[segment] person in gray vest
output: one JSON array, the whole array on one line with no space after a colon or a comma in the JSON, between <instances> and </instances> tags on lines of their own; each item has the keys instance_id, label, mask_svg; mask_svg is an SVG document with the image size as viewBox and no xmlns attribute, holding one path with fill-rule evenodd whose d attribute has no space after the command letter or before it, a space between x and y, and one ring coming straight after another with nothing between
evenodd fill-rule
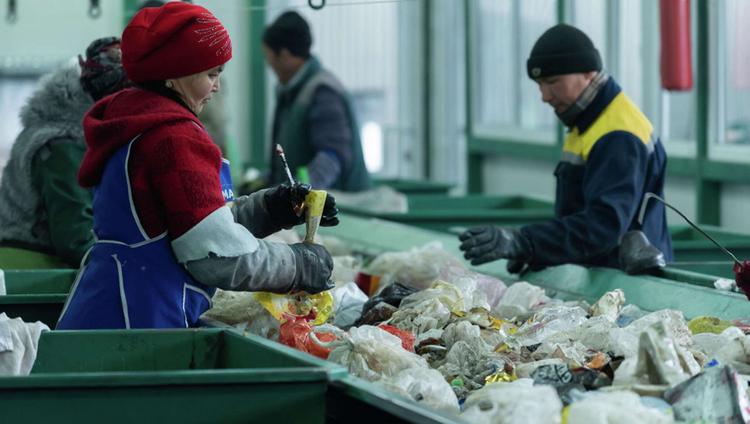
<instances>
[{"instance_id":1,"label":"person in gray vest","mask_svg":"<svg viewBox=\"0 0 750 424\"><path fill-rule=\"evenodd\" d=\"M105 37L93 41L86 50L86 60L79 56L79 63L67 65L43 77L39 85L20 112L23 129L14 142L9 160L4 170L0 186L0 268L54 268L77 267L85 253L94 241L92 230L92 196L90 191L79 186L76 177L85 149L82 118L95 101L128 86L129 82L121 64L120 39L115 37Z\"/></svg>"},{"instance_id":2,"label":"person in gray vest","mask_svg":"<svg viewBox=\"0 0 750 424\"><path fill-rule=\"evenodd\" d=\"M266 60L278 78L277 100L273 121L269 184L279 184L287 180L283 166L274 156L276 143L283 147L292 173L296 175L301 167L307 167L310 184L315 188L348 191L360 191L370 188L370 178L365 165L358 128L351 100L340 82L331 72L323 68L318 59L311 55L312 37L308 23L296 12L291 11L281 14L263 33L263 49Z\"/></svg>"}]
</instances>

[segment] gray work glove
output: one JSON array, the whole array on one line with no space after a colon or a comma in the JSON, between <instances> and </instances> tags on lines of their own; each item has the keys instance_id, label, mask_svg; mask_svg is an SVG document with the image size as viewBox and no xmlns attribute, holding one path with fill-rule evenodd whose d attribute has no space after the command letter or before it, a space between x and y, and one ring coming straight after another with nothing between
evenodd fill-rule
<instances>
[{"instance_id":1,"label":"gray work glove","mask_svg":"<svg viewBox=\"0 0 750 424\"><path fill-rule=\"evenodd\" d=\"M311 186L307 184L296 183L291 185L285 183L269 189L265 191L264 196L266 208L271 218L279 227L287 229L305 222L304 214L298 214L298 207L304 202L305 196L311 191ZM336 206L335 199L332 195L328 194L325 203L320 225L324 227L337 225L339 221L337 216L338 210Z\"/></svg>"},{"instance_id":2,"label":"gray work glove","mask_svg":"<svg viewBox=\"0 0 750 424\"><path fill-rule=\"evenodd\" d=\"M529 239L518 230L510 228L502 228L491 226L470 228L459 236L461 243L460 248L464 253L464 257L474 265L478 265L500 259L509 259L514 267L513 271L509 268L509 272L517 272L521 270L517 268L519 262L524 263L530 261L533 255L533 249Z\"/></svg>"},{"instance_id":3,"label":"gray work glove","mask_svg":"<svg viewBox=\"0 0 750 424\"><path fill-rule=\"evenodd\" d=\"M296 272L291 291L303 291L310 294L314 294L334 288L335 284L330 280L333 268L333 261L329 253L323 246L310 243L298 243L290 245L295 256Z\"/></svg>"}]
</instances>

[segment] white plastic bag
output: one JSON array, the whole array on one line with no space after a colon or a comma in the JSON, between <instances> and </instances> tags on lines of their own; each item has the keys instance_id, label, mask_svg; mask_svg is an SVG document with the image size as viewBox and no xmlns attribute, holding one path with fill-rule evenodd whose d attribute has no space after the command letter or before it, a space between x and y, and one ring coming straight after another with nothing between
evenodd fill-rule
<instances>
[{"instance_id":1,"label":"white plastic bag","mask_svg":"<svg viewBox=\"0 0 750 424\"><path fill-rule=\"evenodd\" d=\"M362 311L364 305L369 299L365 293L361 291L355 282L350 282L335 288L331 291L334 303L334 319L333 324L342 328L347 328L351 326L360 318Z\"/></svg>"},{"instance_id":2,"label":"white plastic bag","mask_svg":"<svg viewBox=\"0 0 750 424\"><path fill-rule=\"evenodd\" d=\"M428 368L427 362L421 357L403 349L401 339L380 328L372 326L363 326L350 329L348 333L341 335L341 339L335 341L325 346L333 349L329 355L328 360L347 367L351 374L369 381L376 381L385 376L394 376L404 370L411 368Z\"/></svg>"},{"instance_id":3,"label":"white plastic bag","mask_svg":"<svg viewBox=\"0 0 750 424\"><path fill-rule=\"evenodd\" d=\"M460 261L442 248L442 244L438 242L433 242L405 252L390 252L384 253L375 258L365 270L367 274L380 276L380 287L384 287L396 281L402 284L421 290L429 288L440 275L443 268L456 266L460 267L464 266Z\"/></svg>"},{"instance_id":4,"label":"white plastic bag","mask_svg":"<svg viewBox=\"0 0 750 424\"><path fill-rule=\"evenodd\" d=\"M596 391L587 393L583 400L572 403L569 408L567 418L567 424L629 424L633 423L652 424L667 424L675 422L672 417L652 408L645 406L641 403L640 398L636 393L629 391L602 392Z\"/></svg>"},{"instance_id":5,"label":"white plastic bag","mask_svg":"<svg viewBox=\"0 0 750 424\"><path fill-rule=\"evenodd\" d=\"M218 288L212 299L212 308L203 313L202 318L206 318L232 325L240 329L262 337L278 341L280 325L278 321L253 297L253 293L249 292L245 292L225 291Z\"/></svg>"},{"instance_id":6,"label":"white plastic bag","mask_svg":"<svg viewBox=\"0 0 750 424\"><path fill-rule=\"evenodd\" d=\"M431 298L412 305L408 308L401 308L394 313L388 323L401 329L408 330L417 336L430 330L437 329L443 329L449 322L451 315L450 310L439 300L435 298Z\"/></svg>"},{"instance_id":7,"label":"white plastic bag","mask_svg":"<svg viewBox=\"0 0 750 424\"><path fill-rule=\"evenodd\" d=\"M549 300L544 293L544 289L522 281L511 285L505 292L496 306L492 309L492 313L506 320L515 318L524 319L531 314L531 308Z\"/></svg>"},{"instance_id":8,"label":"white plastic bag","mask_svg":"<svg viewBox=\"0 0 750 424\"><path fill-rule=\"evenodd\" d=\"M418 368L409 368L398 373L394 376L381 379L377 382L393 392L398 393L419 403L422 403L439 411L458 415L459 411L458 400L453 390L440 373L434 369Z\"/></svg>"},{"instance_id":9,"label":"white plastic bag","mask_svg":"<svg viewBox=\"0 0 750 424\"><path fill-rule=\"evenodd\" d=\"M477 424L513 424L544 423L555 424L561 422L561 411L563 406L554 388L550 386L533 386L533 380L527 379L520 379L510 383L496 383L488 385L470 395L464 405L464 411L461 416L466 422Z\"/></svg>"},{"instance_id":10,"label":"white plastic bag","mask_svg":"<svg viewBox=\"0 0 750 424\"><path fill-rule=\"evenodd\" d=\"M619 289L614 290L606 293L591 307L591 316L595 317L598 316L603 316L613 323L616 321L620 313L621 308L625 301L625 297L623 291Z\"/></svg>"},{"instance_id":11,"label":"white plastic bag","mask_svg":"<svg viewBox=\"0 0 750 424\"><path fill-rule=\"evenodd\" d=\"M523 324L513 336L509 338L507 343L512 346L528 346L543 342L546 339L558 333L571 330L581 325L587 321L587 312L580 307L558 306L551 306L543 309L535 313L527 322Z\"/></svg>"}]
</instances>

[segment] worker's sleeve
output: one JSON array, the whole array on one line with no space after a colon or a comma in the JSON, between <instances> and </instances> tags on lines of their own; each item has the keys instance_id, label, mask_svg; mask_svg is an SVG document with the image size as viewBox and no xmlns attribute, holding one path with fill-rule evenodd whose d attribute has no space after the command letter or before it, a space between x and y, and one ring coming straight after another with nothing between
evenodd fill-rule
<instances>
[{"instance_id":1,"label":"worker's sleeve","mask_svg":"<svg viewBox=\"0 0 750 424\"><path fill-rule=\"evenodd\" d=\"M68 139L56 139L49 142L36 153L32 165L32 177L34 186L38 188L42 205L46 212L51 243L56 254L71 267L78 267L82 258L94 241L93 232L92 195L90 190L82 188L77 181L77 173L85 151L84 147Z\"/></svg>"},{"instance_id":2,"label":"worker's sleeve","mask_svg":"<svg viewBox=\"0 0 750 424\"><path fill-rule=\"evenodd\" d=\"M597 142L590 153L586 164L582 183L584 206L582 210L544 223L533 224L522 227L521 231L532 242L533 250L532 268L569 263L589 263L593 260L610 252L616 247L637 213L646 177L649 152L645 144L632 134L618 131L608 134Z\"/></svg>"},{"instance_id":3,"label":"worker's sleeve","mask_svg":"<svg viewBox=\"0 0 750 424\"><path fill-rule=\"evenodd\" d=\"M349 168L352 160L352 129L344 100L340 94L326 86L321 86L314 93L307 116L309 140L315 153L314 157L307 165L310 183L313 187L322 189L329 188L337 181L344 170Z\"/></svg>"},{"instance_id":4,"label":"worker's sleeve","mask_svg":"<svg viewBox=\"0 0 750 424\"><path fill-rule=\"evenodd\" d=\"M263 238L282 229L273 219L269 213L266 206L265 195L268 189L264 189L245 196L241 196L234 201L231 208L235 221L247 228L256 238Z\"/></svg>"},{"instance_id":5,"label":"worker's sleeve","mask_svg":"<svg viewBox=\"0 0 750 424\"><path fill-rule=\"evenodd\" d=\"M296 272L296 259L291 247L280 243L271 243L256 239L245 227L235 222L234 217L228 206L223 206L210 214L195 226L170 243L179 263L183 264L192 277L201 283L227 290L244 291L266 291L282 293L292 289Z\"/></svg>"}]
</instances>

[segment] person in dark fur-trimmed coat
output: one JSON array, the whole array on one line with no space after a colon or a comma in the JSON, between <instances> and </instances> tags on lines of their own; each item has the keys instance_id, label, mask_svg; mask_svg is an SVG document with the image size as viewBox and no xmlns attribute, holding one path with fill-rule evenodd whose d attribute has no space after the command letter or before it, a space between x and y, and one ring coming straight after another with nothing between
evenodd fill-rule
<instances>
[{"instance_id":1,"label":"person in dark fur-trimmed coat","mask_svg":"<svg viewBox=\"0 0 750 424\"><path fill-rule=\"evenodd\" d=\"M86 52L86 60L79 56L79 64L66 66L45 76L20 113L23 129L15 141L0 183L0 269L77 267L86 251L93 243L91 202L91 191L78 185L76 176L86 148L81 119L95 101L128 85L128 81L121 64L120 39L115 37L105 37L92 42Z\"/></svg>"}]
</instances>

